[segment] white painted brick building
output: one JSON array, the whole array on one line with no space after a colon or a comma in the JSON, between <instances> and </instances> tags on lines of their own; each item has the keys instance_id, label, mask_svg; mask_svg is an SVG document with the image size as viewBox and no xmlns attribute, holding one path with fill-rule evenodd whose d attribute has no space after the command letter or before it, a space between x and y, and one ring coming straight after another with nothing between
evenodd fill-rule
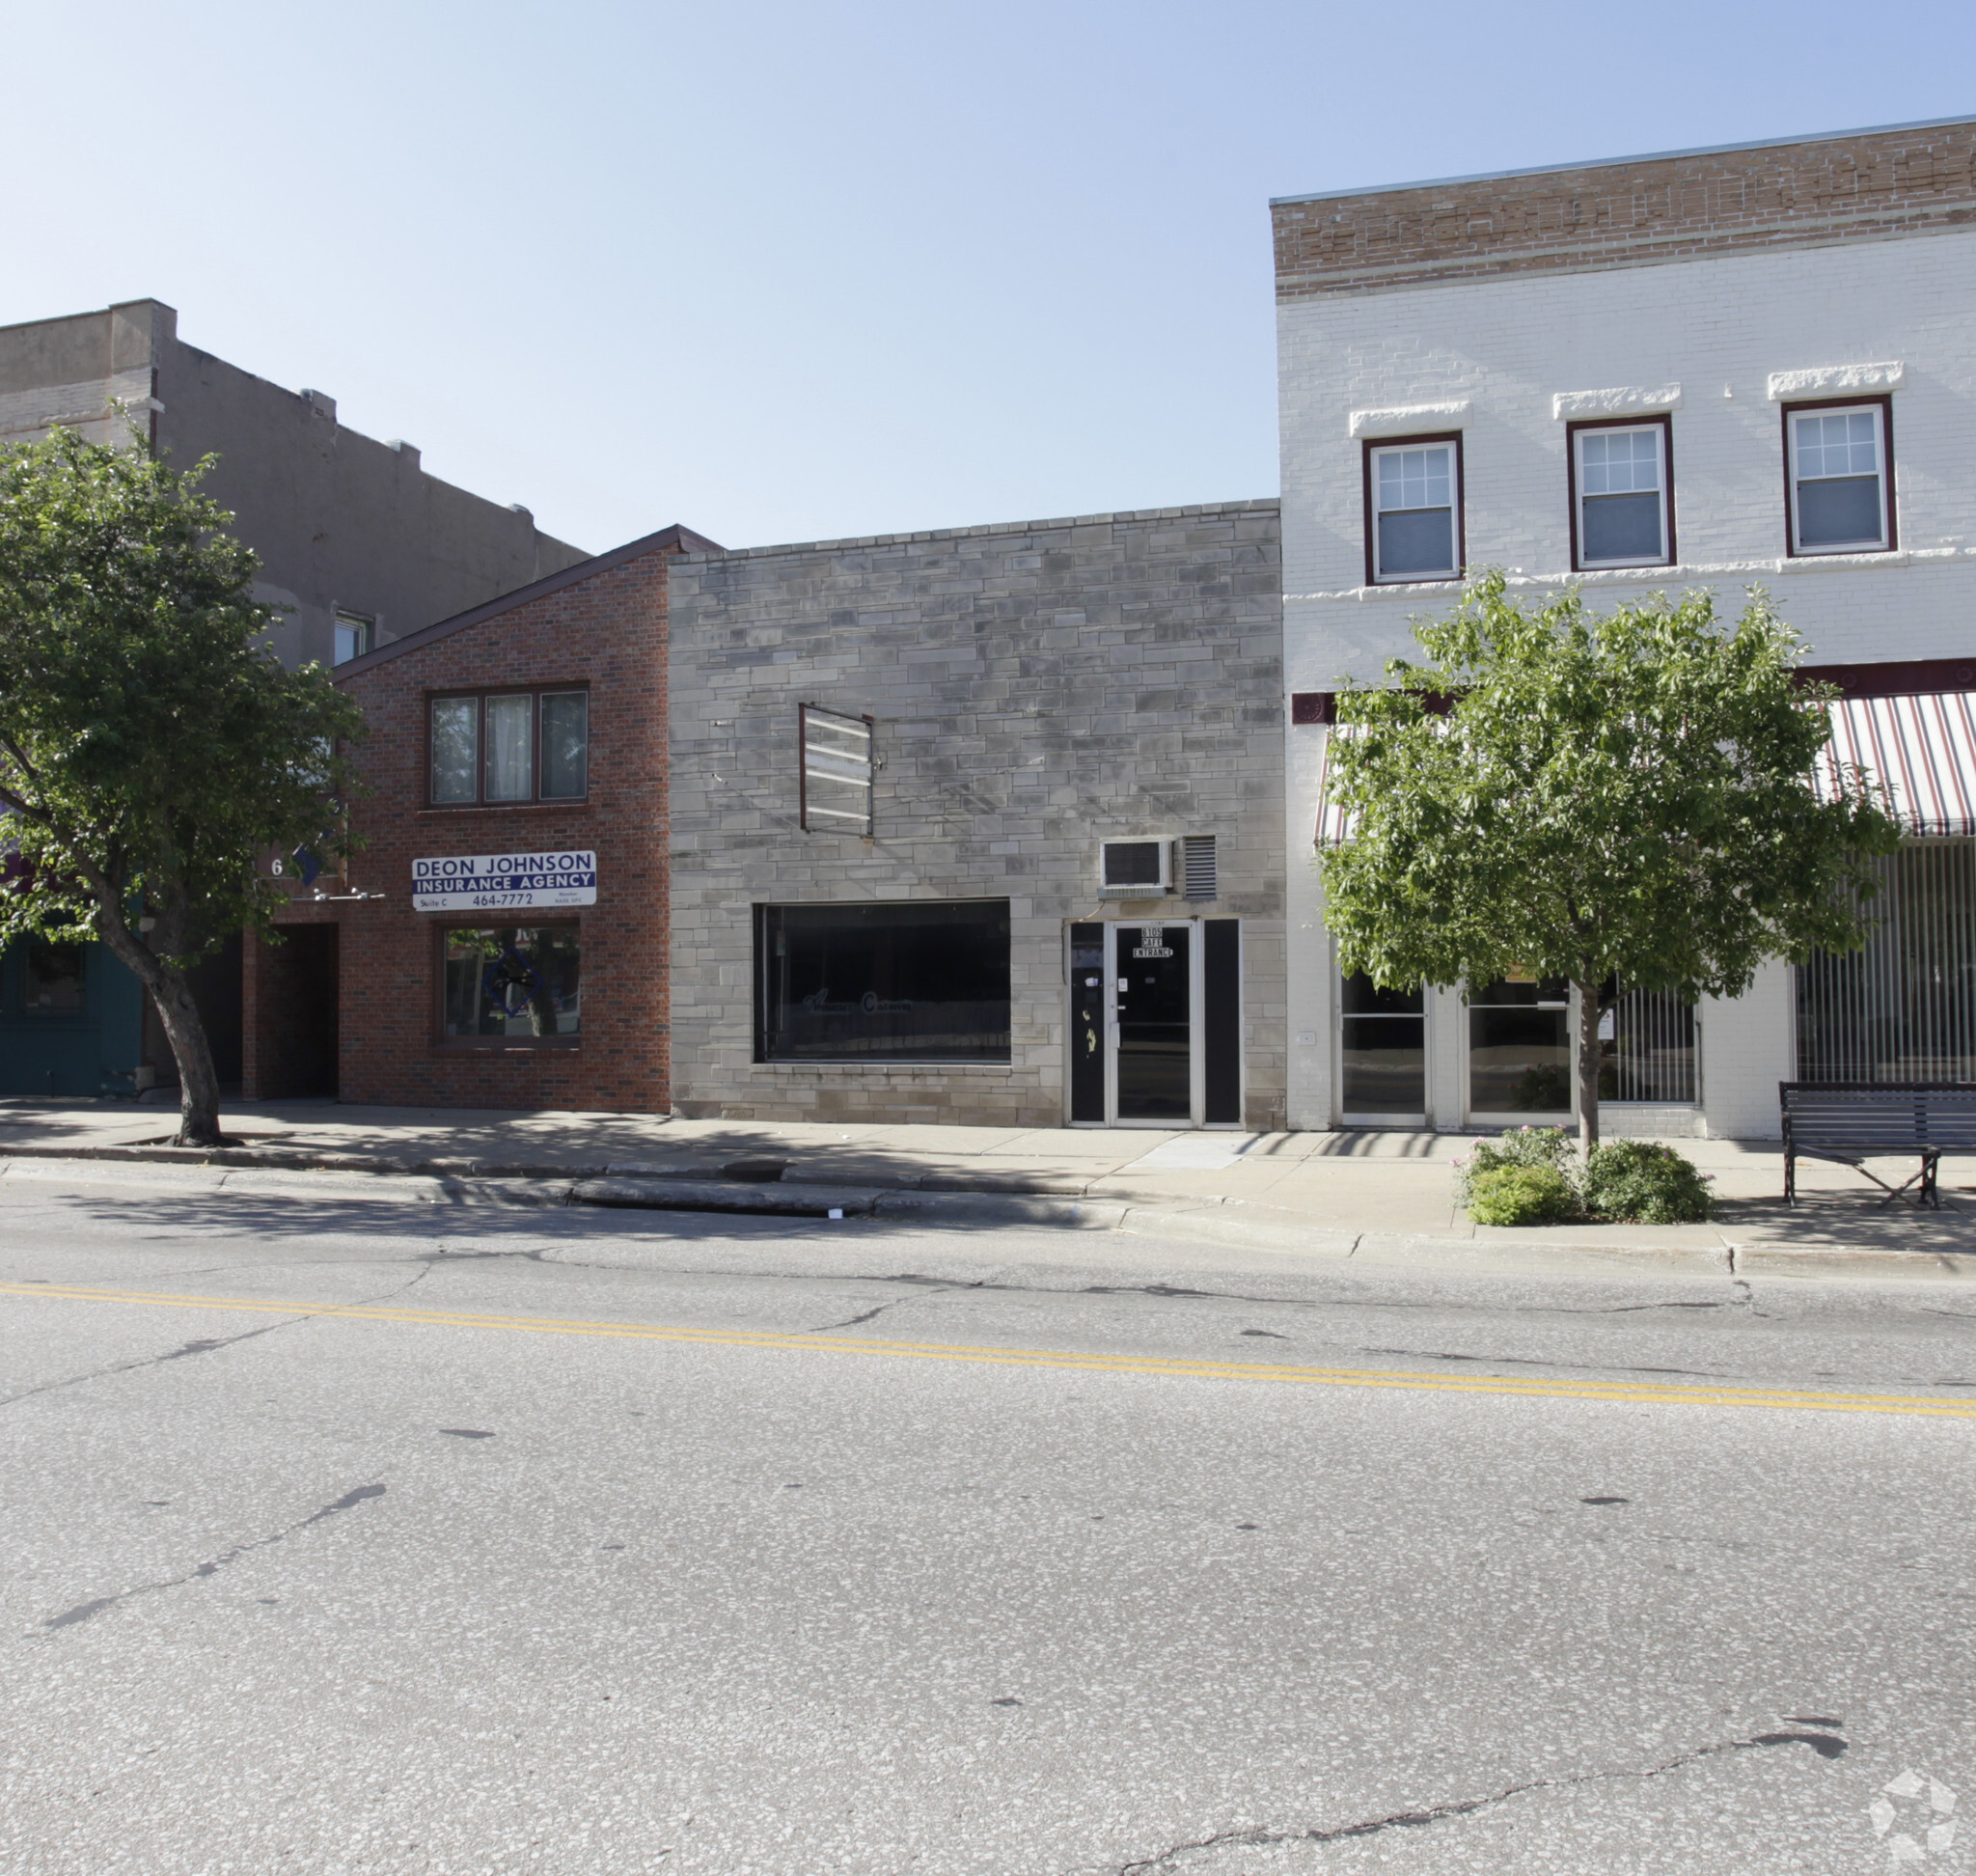
<instances>
[{"instance_id":1,"label":"white painted brick building","mask_svg":"<svg viewBox=\"0 0 1976 1876\"><path fill-rule=\"evenodd\" d=\"M1463 572L1499 566L1531 598L1581 582L1593 603L1706 585L1731 616L1760 584L1852 696L1960 696L1976 687L1976 464L1969 442L1976 391L1976 123L1957 122L1276 202L1287 732L1288 1115L1293 1127L1327 1127L1354 1116L1354 1018L1335 968L1312 860L1330 693L1413 648L1410 621L1452 607ZM1776 1085L1808 1060L1797 973L1776 965L1741 1001L1700 1009L1691 1100L1607 1109L1608 1126L1758 1137L1777 1131ZM1481 1019L1446 989L1424 997L1419 1117L1444 1130L1482 1119ZM1608 453L1638 450L1643 486L1617 536ZM1820 441L1850 438L1858 450L1827 472ZM1958 1033L1928 1044L1943 1061L1964 1046ZM1452 566L1436 566L1434 540L1452 531ZM1842 427L1798 429L1797 420L1828 417Z\"/></svg>"}]
</instances>

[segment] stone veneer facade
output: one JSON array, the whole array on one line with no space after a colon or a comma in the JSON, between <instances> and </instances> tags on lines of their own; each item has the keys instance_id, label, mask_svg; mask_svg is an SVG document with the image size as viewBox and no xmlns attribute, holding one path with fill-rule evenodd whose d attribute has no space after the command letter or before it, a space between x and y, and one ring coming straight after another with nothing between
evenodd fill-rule
<instances>
[{"instance_id":1,"label":"stone veneer facade","mask_svg":"<svg viewBox=\"0 0 1976 1876\"><path fill-rule=\"evenodd\" d=\"M1259 501L681 557L671 568L672 1082L676 1110L690 1117L1057 1126L1066 1118L1065 926L1076 919L1240 917L1243 927L1244 1117L1251 1128L1280 1127L1283 1114L1281 686L1277 504ZM1011 899L1012 1045L1010 1062L896 1065L755 1061L753 906L763 903L1003 897ZM877 720L873 838L800 830L796 711L803 703ZM1215 900L1102 900L1096 893L1101 838L1215 835L1220 897Z\"/></svg>"}]
</instances>

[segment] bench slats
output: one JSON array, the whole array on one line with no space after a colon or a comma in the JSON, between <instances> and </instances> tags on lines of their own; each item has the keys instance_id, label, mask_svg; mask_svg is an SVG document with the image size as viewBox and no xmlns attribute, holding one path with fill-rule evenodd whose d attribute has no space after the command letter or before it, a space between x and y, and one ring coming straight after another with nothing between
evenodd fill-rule
<instances>
[{"instance_id":1,"label":"bench slats","mask_svg":"<svg viewBox=\"0 0 1976 1876\"><path fill-rule=\"evenodd\" d=\"M1854 1164L1870 1157L1916 1155L1921 1159L1917 1203L1939 1203L1935 1168L1943 1151L1976 1151L1976 1083L1870 1083L1812 1084L1779 1083L1785 1151L1785 1198L1795 1200L1795 1162L1798 1154ZM1889 1200L1907 1190L1888 1187Z\"/></svg>"}]
</instances>

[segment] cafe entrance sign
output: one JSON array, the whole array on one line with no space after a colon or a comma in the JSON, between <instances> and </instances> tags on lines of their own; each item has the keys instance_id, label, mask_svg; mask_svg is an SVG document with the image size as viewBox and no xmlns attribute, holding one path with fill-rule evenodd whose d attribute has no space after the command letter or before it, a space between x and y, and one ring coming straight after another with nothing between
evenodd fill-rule
<instances>
[{"instance_id":1,"label":"cafe entrance sign","mask_svg":"<svg viewBox=\"0 0 1976 1876\"><path fill-rule=\"evenodd\" d=\"M596 860L594 850L548 850L514 854L413 859L412 903L418 911L455 912L588 905L596 903Z\"/></svg>"}]
</instances>

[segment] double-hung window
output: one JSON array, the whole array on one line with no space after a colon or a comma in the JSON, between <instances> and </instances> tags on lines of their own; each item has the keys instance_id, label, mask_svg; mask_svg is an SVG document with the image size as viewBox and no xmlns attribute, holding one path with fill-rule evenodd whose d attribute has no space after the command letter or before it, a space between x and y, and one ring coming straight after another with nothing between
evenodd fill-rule
<instances>
[{"instance_id":1,"label":"double-hung window","mask_svg":"<svg viewBox=\"0 0 1976 1876\"><path fill-rule=\"evenodd\" d=\"M338 609L335 615L334 641L334 664L341 665L367 654L375 648L375 621L369 617Z\"/></svg>"},{"instance_id":2,"label":"double-hung window","mask_svg":"<svg viewBox=\"0 0 1976 1876\"><path fill-rule=\"evenodd\" d=\"M1673 561L1670 426L1666 418L1580 424L1570 427L1575 566L1579 568L1662 565Z\"/></svg>"},{"instance_id":3,"label":"double-hung window","mask_svg":"<svg viewBox=\"0 0 1976 1876\"><path fill-rule=\"evenodd\" d=\"M1894 545L1888 400L1856 403L1785 407L1790 551L1795 555L1886 550Z\"/></svg>"},{"instance_id":4,"label":"double-hung window","mask_svg":"<svg viewBox=\"0 0 1976 1876\"><path fill-rule=\"evenodd\" d=\"M429 786L432 805L453 806L582 800L587 795L589 744L588 691L579 687L442 696L431 699L429 724Z\"/></svg>"},{"instance_id":5,"label":"double-hung window","mask_svg":"<svg viewBox=\"0 0 1976 1876\"><path fill-rule=\"evenodd\" d=\"M1368 571L1371 583L1458 579L1462 570L1460 437L1451 434L1367 445L1365 452Z\"/></svg>"}]
</instances>

